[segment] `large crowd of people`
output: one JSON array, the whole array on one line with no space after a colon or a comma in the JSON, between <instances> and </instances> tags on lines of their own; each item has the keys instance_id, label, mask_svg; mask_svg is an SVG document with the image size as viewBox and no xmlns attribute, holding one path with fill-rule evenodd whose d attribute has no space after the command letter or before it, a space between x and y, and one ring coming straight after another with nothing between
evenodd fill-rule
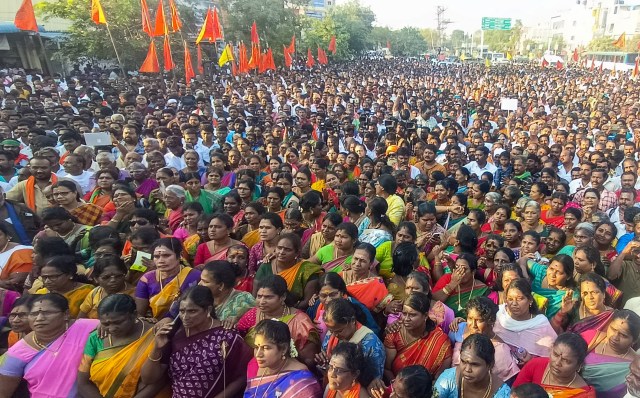
<instances>
[{"instance_id":1,"label":"large crowd of people","mask_svg":"<svg viewBox=\"0 0 640 398\"><path fill-rule=\"evenodd\" d=\"M145 76L122 77L85 66L64 77L0 69L0 354L0 398L40 397L375 398L391 397L490 398L607 398L640 397L640 181L640 91L635 81L622 72L544 69L533 65L444 65L422 60L361 59L311 70L296 69L239 78L222 72L190 82ZM502 98L518 99L517 110L503 110Z\"/></svg>"}]
</instances>

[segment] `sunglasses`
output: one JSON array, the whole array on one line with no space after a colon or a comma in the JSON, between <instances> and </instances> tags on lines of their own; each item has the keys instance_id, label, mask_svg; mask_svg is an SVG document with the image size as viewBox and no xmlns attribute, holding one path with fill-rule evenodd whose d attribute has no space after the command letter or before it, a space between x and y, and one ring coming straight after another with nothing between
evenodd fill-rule
<instances>
[{"instance_id":1,"label":"sunglasses","mask_svg":"<svg viewBox=\"0 0 640 398\"><path fill-rule=\"evenodd\" d=\"M138 219L136 220L131 220L130 223L132 225L137 225L144 226L150 223L148 222L150 221L142 219Z\"/></svg>"}]
</instances>

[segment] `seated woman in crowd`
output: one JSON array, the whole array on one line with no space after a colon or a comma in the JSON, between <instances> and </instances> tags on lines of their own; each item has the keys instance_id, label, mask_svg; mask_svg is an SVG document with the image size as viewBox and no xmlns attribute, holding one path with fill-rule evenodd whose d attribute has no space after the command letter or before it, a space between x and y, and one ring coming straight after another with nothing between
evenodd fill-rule
<instances>
[{"instance_id":1,"label":"seated woman in crowd","mask_svg":"<svg viewBox=\"0 0 640 398\"><path fill-rule=\"evenodd\" d=\"M80 307L78 318L85 318L98 319L98 309L101 302L106 298L115 294L121 294L133 296L135 290L135 286L128 283L126 279L128 269L123 261L120 257L112 255L108 255L97 259L93 268L92 277L99 284L85 298Z\"/></svg>"},{"instance_id":2,"label":"seated woman in crowd","mask_svg":"<svg viewBox=\"0 0 640 398\"><path fill-rule=\"evenodd\" d=\"M545 314L550 320L561 309L562 302L566 295L573 297L575 286L575 282L573 278L574 272L574 265L573 260L570 256L563 254L559 254L552 258L548 266L533 261L526 258L521 259L520 264L525 264L532 277L532 287L533 291L547 299L547 309Z\"/></svg>"},{"instance_id":3,"label":"seated woman in crowd","mask_svg":"<svg viewBox=\"0 0 640 398\"><path fill-rule=\"evenodd\" d=\"M368 398L369 396L366 390L371 380L371 378L360 346L354 343L346 342L340 342L333 351L327 367L327 374L328 382L324 396L326 398L348 397L363 398Z\"/></svg>"},{"instance_id":4,"label":"seated woman in crowd","mask_svg":"<svg viewBox=\"0 0 640 398\"><path fill-rule=\"evenodd\" d=\"M80 223L78 219L72 215L65 209L61 207L53 207L44 210L42 214L42 221L45 226L43 231L39 232L33 240L36 241L44 236L55 237L59 237L63 238L67 245L75 252L82 250L88 246L88 240L84 240L90 227Z\"/></svg>"},{"instance_id":5,"label":"seated woman in crowd","mask_svg":"<svg viewBox=\"0 0 640 398\"><path fill-rule=\"evenodd\" d=\"M244 219L242 224L235 229L235 236L250 249L260 242L259 225L261 221L261 215L265 214L265 207L259 202L251 202L244 208Z\"/></svg>"},{"instance_id":6,"label":"seated woman in crowd","mask_svg":"<svg viewBox=\"0 0 640 398\"><path fill-rule=\"evenodd\" d=\"M235 264L225 260L215 260L206 264L202 270L199 285L204 286L209 288L214 298L215 312L218 319L228 325L236 325L239 319L249 310L255 306L255 298L249 293L244 291L236 290L235 288L240 271L239 267Z\"/></svg>"},{"instance_id":7,"label":"seated woman in crowd","mask_svg":"<svg viewBox=\"0 0 640 398\"><path fill-rule=\"evenodd\" d=\"M279 236L284 227L283 220L277 213L268 212L259 216L260 220L258 229L259 233L259 242L251 247L249 254L248 269L250 274L255 275L262 261L268 262L275 254Z\"/></svg>"},{"instance_id":8,"label":"seated woman in crowd","mask_svg":"<svg viewBox=\"0 0 640 398\"><path fill-rule=\"evenodd\" d=\"M11 241L9 228L4 223L0 223L0 245L3 249L0 252L0 288L18 291L22 290L24 282L31 271L33 266L33 247L24 245ZM9 306L4 309L8 310Z\"/></svg>"},{"instance_id":9,"label":"seated woman in crowd","mask_svg":"<svg viewBox=\"0 0 640 398\"><path fill-rule=\"evenodd\" d=\"M140 380L143 385L159 387L166 384L168 374L173 394L178 394L182 397L199 397L212 398L222 394L236 395L244 389L246 382L243 372L251 358L251 351L236 329L225 329L216 316L214 309L214 299L209 289L203 286L193 286L184 292L179 299L179 316L172 322L156 326L154 331L155 339L153 346L142 366Z\"/></svg>"},{"instance_id":10,"label":"seated woman in crowd","mask_svg":"<svg viewBox=\"0 0 640 398\"><path fill-rule=\"evenodd\" d=\"M7 336L7 349L10 348L32 331L28 320L29 306L33 296L31 295L23 295L25 296L17 297L13 300L12 305L6 318L8 319L8 325L11 329ZM6 295L4 299L5 301L7 296Z\"/></svg>"},{"instance_id":11,"label":"seated woman in crowd","mask_svg":"<svg viewBox=\"0 0 640 398\"><path fill-rule=\"evenodd\" d=\"M230 237L234 225L233 220L229 215L224 213L214 215L211 219L208 226L208 231L209 241L202 243L198 246L194 260L194 267L200 268L209 261L218 260L222 260L226 258L230 247L241 243Z\"/></svg>"},{"instance_id":12,"label":"seated woman in crowd","mask_svg":"<svg viewBox=\"0 0 640 398\"><path fill-rule=\"evenodd\" d=\"M415 223L408 221L404 221L398 226L394 240L385 242L376 248L376 259L379 264L379 273L384 279L393 276L392 272L393 256L396 246L404 242L409 242L415 245L417 238L417 229ZM430 276L431 268L424 252L420 250L419 254L419 270L428 271Z\"/></svg>"},{"instance_id":13,"label":"seated woman in crowd","mask_svg":"<svg viewBox=\"0 0 640 398\"><path fill-rule=\"evenodd\" d=\"M450 308L454 310L456 316L466 317L466 309L468 301L473 298L486 295L488 291L488 287L482 282L475 279L475 273L477 266L477 260L474 254L463 253L458 256L452 273L446 274L441 278L437 282L433 289L433 295L437 300L441 300Z\"/></svg>"},{"instance_id":14,"label":"seated woman in crowd","mask_svg":"<svg viewBox=\"0 0 640 398\"><path fill-rule=\"evenodd\" d=\"M62 180L53 185L52 190L54 199L59 206L67 210L71 215L77 219L79 224L90 226L99 224L103 215L103 208L91 203L83 203L77 186L75 182L67 180Z\"/></svg>"},{"instance_id":15,"label":"seated woman in crowd","mask_svg":"<svg viewBox=\"0 0 640 398\"><path fill-rule=\"evenodd\" d=\"M182 207L182 212L183 220L178 228L173 232L173 236L177 238L184 243L187 238L197 234L197 224L204 212L201 204L197 202L185 202Z\"/></svg>"},{"instance_id":16,"label":"seated woman in crowd","mask_svg":"<svg viewBox=\"0 0 640 398\"><path fill-rule=\"evenodd\" d=\"M321 230L312 234L302 249L301 256L303 258L309 258L316 253L323 247L332 243L334 240L337 228L343 221L342 217L336 213L327 213L324 217Z\"/></svg>"},{"instance_id":17,"label":"seated woman in crowd","mask_svg":"<svg viewBox=\"0 0 640 398\"><path fill-rule=\"evenodd\" d=\"M284 398L304 397L313 398L322 398L322 390L315 377L304 364L297 360L298 352L294 351L290 344L292 337L285 323L276 320L264 319L255 326L255 341L254 358L247 369L245 397L265 397L270 396ZM234 366L235 370L242 368Z\"/></svg>"},{"instance_id":18,"label":"seated woman in crowd","mask_svg":"<svg viewBox=\"0 0 640 398\"><path fill-rule=\"evenodd\" d=\"M111 201L114 183L119 179L119 173L111 169L98 170L95 174L96 186L91 192L87 192L83 198L86 203L89 203L104 209Z\"/></svg>"},{"instance_id":19,"label":"seated woman in crowd","mask_svg":"<svg viewBox=\"0 0 640 398\"><path fill-rule=\"evenodd\" d=\"M463 396L465 389L478 396L501 398L509 397L510 387L497 377L493 377L492 370L495 363L495 350L490 338L482 334L472 334L464 339L460 351L460 363L455 367L445 370L438 378L434 386L439 398L453 398Z\"/></svg>"},{"instance_id":20,"label":"seated woman in crowd","mask_svg":"<svg viewBox=\"0 0 640 398\"><path fill-rule=\"evenodd\" d=\"M37 296L29 303L28 318L34 326L33 330L9 349L0 362L0 396L11 397L18 388L22 380L26 381L29 392L33 397L66 397L78 395L77 386L78 369L81 363L85 346L90 334L99 326L98 320L84 319L75 320L70 314L67 299L58 293L46 293Z\"/></svg>"},{"instance_id":21,"label":"seated woman in crowd","mask_svg":"<svg viewBox=\"0 0 640 398\"><path fill-rule=\"evenodd\" d=\"M359 240L364 243L369 243L376 247L387 241L391 241L395 232L395 226L391 220L387 216L388 205L386 200L381 197L377 197L369 201L365 213L369 219L368 226L363 230L359 230Z\"/></svg>"},{"instance_id":22,"label":"seated woman in crowd","mask_svg":"<svg viewBox=\"0 0 640 398\"><path fill-rule=\"evenodd\" d=\"M584 364L588 348L587 344L579 335L572 333L565 333L558 336L552 348L550 357L533 358L523 368L513 384L514 388L525 383L535 383L541 385L546 392L553 395L558 394L564 397L574 398L595 398L595 389L588 384L579 373Z\"/></svg>"},{"instance_id":23,"label":"seated woman in crowd","mask_svg":"<svg viewBox=\"0 0 640 398\"><path fill-rule=\"evenodd\" d=\"M326 272L339 272L349 267L352 261L352 256L355 250L355 245L358 240L358 231L354 224L344 222L336 227L336 231L333 242L323 247L314 254L308 261L322 266Z\"/></svg>"},{"instance_id":24,"label":"seated woman in crowd","mask_svg":"<svg viewBox=\"0 0 640 398\"><path fill-rule=\"evenodd\" d=\"M57 256L51 258L45 263L40 272L40 277L44 283L44 287L35 292L36 294L57 293L63 296L68 302L68 311L71 318L77 318L80 312L81 305L94 288L83 275L78 274L74 256Z\"/></svg>"}]
</instances>

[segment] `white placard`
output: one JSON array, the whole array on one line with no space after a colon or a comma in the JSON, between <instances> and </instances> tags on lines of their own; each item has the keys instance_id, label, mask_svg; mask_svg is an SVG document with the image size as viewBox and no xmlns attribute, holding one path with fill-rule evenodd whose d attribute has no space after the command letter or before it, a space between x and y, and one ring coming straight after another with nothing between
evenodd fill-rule
<instances>
[{"instance_id":1,"label":"white placard","mask_svg":"<svg viewBox=\"0 0 640 398\"><path fill-rule=\"evenodd\" d=\"M518 99L505 98L501 98L501 110L514 111L516 111L518 107Z\"/></svg>"}]
</instances>

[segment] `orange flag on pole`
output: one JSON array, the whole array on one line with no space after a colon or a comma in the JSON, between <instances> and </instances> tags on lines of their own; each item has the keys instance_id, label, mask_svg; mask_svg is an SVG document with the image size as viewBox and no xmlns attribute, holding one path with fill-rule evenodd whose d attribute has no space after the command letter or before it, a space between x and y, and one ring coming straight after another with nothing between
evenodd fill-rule
<instances>
[{"instance_id":1,"label":"orange flag on pole","mask_svg":"<svg viewBox=\"0 0 640 398\"><path fill-rule=\"evenodd\" d=\"M573 52L573 53L572 57L573 61L577 63L579 60L579 56L577 48L575 48Z\"/></svg>"},{"instance_id":2,"label":"orange flag on pole","mask_svg":"<svg viewBox=\"0 0 640 398\"><path fill-rule=\"evenodd\" d=\"M274 61L273 54L271 49L270 47L267 51L267 69L270 69L274 71L276 70L275 62Z\"/></svg>"},{"instance_id":3,"label":"orange flag on pole","mask_svg":"<svg viewBox=\"0 0 640 398\"><path fill-rule=\"evenodd\" d=\"M195 76L195 72L194 72L190 53L187 42L185 40L184 43L184 54L185 72L185 76L186 84L190 86L190 82Z\"/></svg>"},{"instance_id":4,"label":"orange flag on pole","mask_svg":"<svg viewBox=\"0 0 640 398\"><path fill-rule=\"evenodd\" d=\"M153 31L151 25L148 6L146 0L141 0L141 12L142 26L142 30L150 36L153 37Z\"/></svg>"},{"instance_id":5,"label":"orange flag on pole","mask_svg":"<svg viewBox=\"0 0 640 398\"><path fill-rule=\"evenodd\" d=\"M168 35L165 35L164 40L163 52L164 64L164 69L167 71L172 70L175 66L173 62L170 44L169 37Z\"/></svg>"},{"instance_id":6,"label":"orange flag on pole","mask_svg":"<svg viewBox=\"0 0 640 398\"><path fill-rule=\"evenodd\" d=\"M293 35L289 47L287 47L287 51L290 55L291 54L295 53L295 43L296 39L295 35Z\"/></svg>"},{"instance_id":7,"label":"orange flag on pole","mask_svg":"<svg viewBox=\"0 0 640 398\"><path fill-rule=\"evenodd\" d=\"M259 37L258 35L256 22L254 21L252 25L251 32L251 40L252 44L259 44Z\"/></svg>"},{"instance_id":8,"label":"orange flag on pole","mask_svg":"<svg viewBox=\"0 0 640 398\"><path fill-rule=\"evenodd\" d=\"M213 11L209 8L205 17L204 23L196 40L197 44L206 38L209 42L213 42L219 39L223 39L222 32L218 16L217 10L215 6Z\"/></svg>"},{"instance_id":9,"label":"orange flag on pole","mask_svg":"<svg viewBox=\"0 0 640 398\"><path fill-rule=\"evenodd\" d=\"M248 64L247 53L246 45L242 42L239 44L238 59L238 71L240 74L247 73L249 72L249 68Z\"/></svg>"},{"instance_id":10,"label":"orange flag on pole","mask_svg":"<svg viewBox=\"0 0 640 398\"><path fill-rule=\"evenodd\" d=\"M336 36L332 34L328 48L328 52L329 51L334 55L335 55L337 51L336 40Z\"/></svg>"},{"instance_id":11,"label":"orange flag on pole","mask_svg":"<svg viewBox=\"0 0 640 398\"><path fill-rule=\"evenodd\" d=\"M261 55L259 46L256 44L252 44L251 58L249 60L248 65L249 69L254 69L259 68L261 59Z\"/></svg>"},{"instance_id":12,"label":"orange flag on pole","mask_svg":"<svg viewBox=\"0 0 640 398\"><path fill-rule=\"evenodd\" d=\"M542 69L543 68L546 68L549 64L549 63L544 57L541 64Z\"/></svg>"},{"instance_id":13,"label":"orange flag on pole","mask_svg":"<svg viewBox=\"0 0 640 398\"><path fill-rule=\"evenodd\" d=\"M214 7L212 15L212 19L213 33L214 41L218 39L224 40L222 39L224 39L222 28L220 23L218 14L217 7Z\"/></svg>"},{"instance_id":14,"label":"orange flag on pole","mask_svg":"<svg viewBox=\"0 0 640 398\"><path fill-rule=\"evenodd\" d=\"M317 54L318 63L324 65L328 64L328 59L326 54L324 50L320 47L318 47L318 56Z\"/></svg>"},{"instance_id":15,"label":"orange flag on pole","mask_svg":"<svg viewBox=\"0 0 640 398\"><path fill-rule=\"evenodd\" d=\"M23 1L15 16L14 20L14 24L17 29L37 32L38 30L33 7L31 0L23 0Z\"/></svg>"},{"instance_id":16,"label":"orange flag on pole","mask_svg":"<svg viewBox=\"0 0 640 398\"><path fill-rule=\"evenodd\" d=\"M556 68L557 70L561 70L563 69L563 65L561 61L558 60L556 63Z\"/></svg>"},{"instance_id":17,"label":"orange flag on pole","mask_svg":"<svg viewBox=\"0 0 640 398\"><path fill-rule=\"evenodd\" d=\"M91 17L95 24L107 24L103 9L101 5L100 0L92 0L91 5Z\"/></svg>"},{"instance_id":18,"label":"orange flag on pole","mask_svg":"<svg viewBox=\"0 0 640 398\"><path fill-rule=\"evenodd\" d=\"M141 67L140 66L139 72L148 73L159 73L160 69L157 54L155 45L153 41L151 41L148 51L147 55Z\"/></svg>"},{"instance_id":19,"label":"orange flag on pole","mask_svg":"<svg viewBox=\"0 0 640 398\"><path fill-rule=\"evenodd\" d=\"M307 68L312 69L315 63L315 62L310 48L308 48L307 59L306 64Z\"/></svg>"},{"instance_id":20,"label":"orange flag on pole","mask_svg":"<svg viewBox=\"0 0 640 398\"><path fill-rule=\"evenodd\" d=\"M198 43L197 48L197 68L199 73L203 75L204 71L202 59L202 53L200 45Z\"/></svg>"},{"instance_id":21,"label":"orange flag on pole","mask_svg":"<svg viewBox=\"0 0 640 398\"><path fill-rule=\"evenodd\" d=\"M589 70L589 71L593 71L595 68L595 61L594 57L592 57L591 64Z\"/></svg>"},{"instance_id":22,"label":"orange flag on pole","mask_svg":"<svg viewBox=\"0 0 640 398\"><path fill-rule=\"evenodd\" d=\"M173 32L180 31L180 30L182 26L181 19L180 21L178 10L174 0L169 0L170 11L171 19L171 24L172 30Z\"/></svg>"},{"instance_id":23,"label":"orange flag on pole","mask_svg":"<svg viewBox=\"0 0 640 398\"><path fill-rule=\"evenodd\" d=\"M159 0L155 21L154 33L154 37L165 36L168 32L166 24L164 11L163 4L163 0Z\"/></svg>"},{"instance_id":24,"label":"orange flag on pole","mask_svg":"<svg viewBox=\"0 0 640 398\"><path fill-rule=\"evenodd\" d=\"M612 43L612 45L620 49L624 49L626 46L626 34L623 32L619 37L619 38Z\"/></svg>"},{"instance_id":25,"label":"orange flag on pole","mask_svg":"<svg viewBox=\"0 0 640 398\"><path fill-rule=\"evenodd\" d=\"M635 79L636 78L637 78L640 71L639 70L639 65L640 57L636 57L635 62L635 66L632 72L631 77Z\"/></svg>"},{"instance_id":26,"label":"orange flag on pole","mask_svg":"<svg viewBox=\"0 0 640 398\"><path fill-rule=\"evenodd\" d=\"M284 62L286 67L289 68L292 66L292 57L290 52L289 52L287 47L283 45Z\"/></svg>"}]
</instances>

